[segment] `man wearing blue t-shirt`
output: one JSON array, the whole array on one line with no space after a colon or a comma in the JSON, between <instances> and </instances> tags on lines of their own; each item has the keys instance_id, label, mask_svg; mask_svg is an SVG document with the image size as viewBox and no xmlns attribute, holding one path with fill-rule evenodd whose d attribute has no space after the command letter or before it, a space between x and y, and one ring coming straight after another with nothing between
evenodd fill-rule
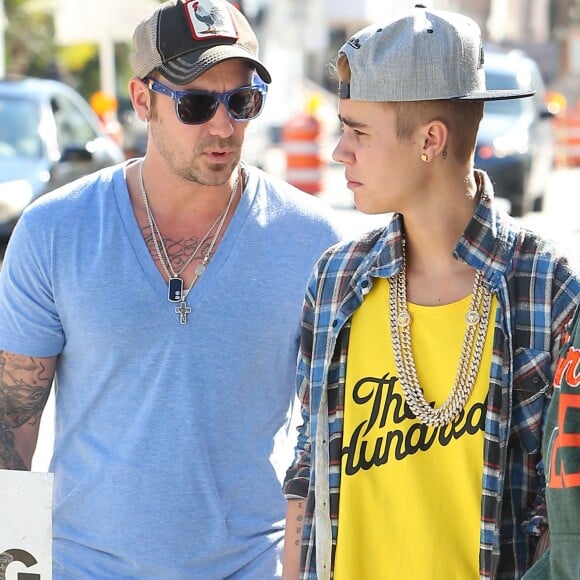
<instances>
[{"instance_id":1,"label":"man wearing blue t-shirt","mask_svg":"<svg viewBox=\"0 0 580 580\"><path fill-rule=\"evenodd\" d=\"M291 447L285 443L292 412L301 311L307 279L318 256L339 237L324 204L240 161L246 124L261 112L271 77L259 59L256 37L240 12L223 0L166 1L134 30L130 94L137 115L149 124L146 157L104 170L39 199L26 211L12 235L0 276L0 468L29 470L37 438L39 421L54 378L56 393L55 445L50 470L55 473L53 578L76 578L235 579L277 578L283 534L285 504L280 484Z\"/></svg>"}]
</instances>

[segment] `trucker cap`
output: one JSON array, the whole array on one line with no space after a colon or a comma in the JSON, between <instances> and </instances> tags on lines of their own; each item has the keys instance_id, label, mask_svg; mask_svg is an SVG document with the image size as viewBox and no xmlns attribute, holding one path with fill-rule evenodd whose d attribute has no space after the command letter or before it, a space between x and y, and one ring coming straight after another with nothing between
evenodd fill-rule
<instances>
[{"instance_id":1,"label":"trucker cap","mask_svg":"<svg viewBox=\"0 0 580 580\"><path fill-rule=\"evenodd\" d=\"M380 25L374 24L363 29L352 37L340 48L339 53L347 57L351 72L350 83L339 83L339 98L365 101L475 100L489 101L533 96L534 90L486 90L483 43L479 26L470 18L458 13L428 9L419 3L405 16Z\"/></svg>"},{"instance_id":2,"label":"trucker cap","mask_svg":"<svg viewBox=\"0 0 580 580\"><path fill-rule=\"evenodd\" d=\"M248 21L238 9L225 0L170 0L161 4L149 17L138 24L133 35L133 47L130 59L135 75L140 78L145 78L155 69L165 77L176 84L185 84L191 81L218 63L228 59L241 58L255 66L260 77L267 83L271 82L271 75L258 57L258 41Z\"/></svg>"}]
</instances>

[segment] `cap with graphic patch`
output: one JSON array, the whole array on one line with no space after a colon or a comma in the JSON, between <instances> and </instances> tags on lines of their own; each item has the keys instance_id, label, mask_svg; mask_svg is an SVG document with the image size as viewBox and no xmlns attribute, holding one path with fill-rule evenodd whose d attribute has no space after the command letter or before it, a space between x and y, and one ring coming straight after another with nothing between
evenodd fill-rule
<instances>
[{"instance_id":1,"label":"cap with graphic patch","mask_svg":"<svg viewBox=\"0 0 580 580\"><path fill-rule=\"evenodd\" d=\"M249 23L239 10L225 0L169 0L159 5L150 17L142 21L136 28L133 35L133 48L130 58L130 62L137 77L144 78L155 70L174 83L182 85L191 81L218 63L230 59L240 58L252 64L261 78L267 83L271 82L271 75L258 57L258 41Z\"/></svg>"},{"instance_id":2,"label":"cap with graphic patch","mask_svg":"<svg viewBox=\"0 0 580 580\"><path fill-rule=\"evenodd\" d=\"M505 89L501 90L486 90L483 46L480 28L473 20L461 14L445 11L427 9L424 5L418 4L409 14L389 22L369 26L357 33L340 48L339 53L347 57L351 73L350 83L341 82L339 86L339 98L363 101L396 102L430 100L494 100L530 97L535 91Z\"/></svg>"}]
</instances>

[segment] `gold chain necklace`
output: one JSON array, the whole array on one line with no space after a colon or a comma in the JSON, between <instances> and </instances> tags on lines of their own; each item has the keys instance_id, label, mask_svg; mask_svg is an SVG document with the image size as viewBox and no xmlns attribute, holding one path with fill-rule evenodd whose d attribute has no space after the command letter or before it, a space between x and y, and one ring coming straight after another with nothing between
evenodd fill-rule
<instances>
[{"instance_id":1,"label":"gold chain necklace","mask_svg":"<svg viewBox=\"0 0 580 580\"><path fill-rule=\"evenodd\" d=\"M476 272L470 305L465 318L466 328L457 371L453 387L446 401L439 407L435 408L430 405L425 398L423 390L419 384L411 346L410 326L412 321L407 308L406 275L405 245L403 242L403 268L391 281L389 296L389 315L394 357L400 383L409 407L418 420L433 427L442 426L451 422L463 409L475 384L482 357L491 306L492 294L483 287L483 276L480 270Z\"/></svg>"}]
</instances>

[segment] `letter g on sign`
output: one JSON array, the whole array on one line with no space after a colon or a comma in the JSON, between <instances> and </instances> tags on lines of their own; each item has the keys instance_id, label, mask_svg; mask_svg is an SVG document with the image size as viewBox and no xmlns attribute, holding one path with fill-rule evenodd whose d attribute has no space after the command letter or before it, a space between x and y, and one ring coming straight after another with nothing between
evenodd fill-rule
<instances>
[{"instance_id":1,"label":"letter g on sign","mask_svg":"<svg viewBox=\"0 0 580 580\"><path fill-rule=\"evenodd\" d=\"M20 549L9 549L0 554L0 580L6 580L6 571L10 564L17 562L24 564L28 568L38 563L36 559L28 552ZM17 580L41 580L40 574L24 572L17 573Z\"/></svg>"}]
</instances>

